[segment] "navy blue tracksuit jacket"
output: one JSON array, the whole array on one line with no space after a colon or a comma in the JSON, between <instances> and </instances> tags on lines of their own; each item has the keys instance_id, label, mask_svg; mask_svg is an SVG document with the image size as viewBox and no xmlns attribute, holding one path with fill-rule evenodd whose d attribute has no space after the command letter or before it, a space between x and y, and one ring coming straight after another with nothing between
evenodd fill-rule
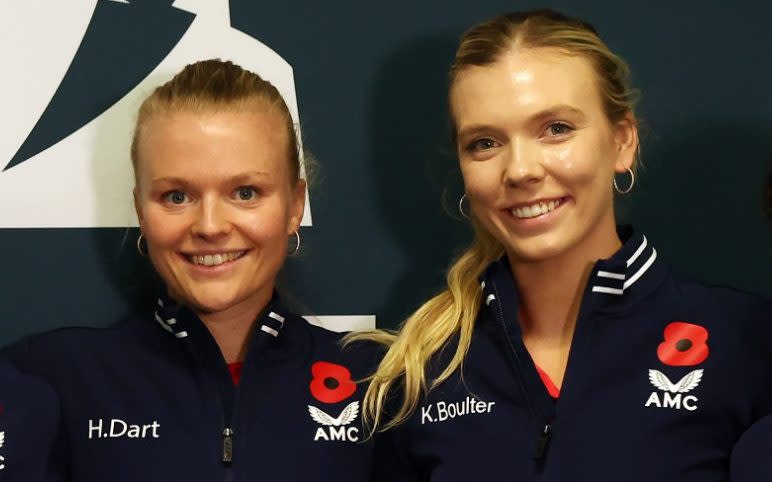
<instances>
[{"instance_id":1,"label":"navy blue tracksuit jacket","mask_svg":"<svg viewBox=\"0 0 772 482\"><path fill-rule=\"evenodd\" d=\"M53 389L41 381L28 376L23 376L11 367L6 365L0 365L0 482L39 482L55 480L55 474L51 473L49 465L53 443L57 432L58 420L58 403Z\"/></svg>"},{"instance_id":2,"label":"navy blue tracksuit jacket","mask_svg":"<svg viewBox=\"0 0 772 482\"><path fill-rule=\"evenodd\" d=\"M550 397L523 342L517 317L519 296L506 258L492 264L483 276L483 302L463 370L426 395L408 422L376 439L376 470L380 481L461 481L716 482L729 480L729 455L744 432L756 421L772 412L772 307L767 301L732 290L681 281L657 257L657 253L645 237L627 230L622 235L624 245L612 258L595 263L582 298L579 316L559 399ZM454 349L446 349L428 365L429 380L445 367ZM772 473L765 462L752 469L766 480L772 480Z\"/></svg>"},{"instance_id":3,"label":"navy blue tracksuit jacket","mask_svg":"<svg viewBox=\"0 0 772 482\"><path fill-rule=\"evenodd\" d=\"M372 466L372 443L365 443L359 408L364 389L354 383L371 370L375 353L364 345L342 350L338 343L340 335L314 326L283 308L275 298L256 321L237 388L215 341L201 321L188 309L161 299L155 312L105 329L63 329L33 338L14 348L10 354L22 370L38 375L54 386L61 400L61 450L65 479L78 482L263 481L370 481Z\"/></svg>"}]
</instances>

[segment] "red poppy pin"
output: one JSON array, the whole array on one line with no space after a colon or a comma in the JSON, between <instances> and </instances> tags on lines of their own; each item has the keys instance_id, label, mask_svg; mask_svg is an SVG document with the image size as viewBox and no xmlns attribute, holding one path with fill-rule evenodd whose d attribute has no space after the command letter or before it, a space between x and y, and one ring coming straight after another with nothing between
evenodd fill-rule
<instances>
[{"instance_id":1,"label":"red poppy pin","mask_svg":"<svg viewBox=\"0 0 772 482\"><path fill-rule=\"evenodd\" d=\"M707 329L698 325L679 321L675 321L668 324L664 331L664 340L659 346L657 352L659 360L663 363L670 366L692 366L697 365L705 361L709 353L707 342L709 334Z\"/></svg>"},{"instance_id":2,"label":"red poppy pin","mask_svg":"<svg viewBox=\"0 0 772 482\"><path fill-rule=\"evenodd\" d=\"M313 378L310 384L310 389L313 396L318 400L324 403L336 403L346 399L356 392L356 384L352 381L350 372L346 367L328 362L320 361L314 363L311 369Z\"/></svg>"}]
</instances>

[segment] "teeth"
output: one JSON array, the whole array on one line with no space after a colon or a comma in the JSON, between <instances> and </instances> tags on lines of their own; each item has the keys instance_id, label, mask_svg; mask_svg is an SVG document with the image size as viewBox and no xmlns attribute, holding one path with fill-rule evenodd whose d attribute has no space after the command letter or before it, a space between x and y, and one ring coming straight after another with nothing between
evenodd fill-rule
<instances>
[{"instance_id":1,"label":"teeth","mask_svg":"<svg viewBox=\"0 0 772 482\"><path fill-rule=\"evenodd\" d=\"M239 252L221 253L212 255L192 256L188 258L195 264L207 266L217 266L237 259L243 255L244 251Z\"/></svg>"},{"instance_id":2,"label":"teeth","mask_svg":"<svg viewBox=\"0 0 772 482\"><path fill-rule=\"evenodd\" d=\"M547 202L540 202L530 206L521 207L515 208L511 210L512 215L520 219L524 219L536 217L547 213L559 207L561 203L560 200L554 200Z\"/></svg>"}]
</instances>

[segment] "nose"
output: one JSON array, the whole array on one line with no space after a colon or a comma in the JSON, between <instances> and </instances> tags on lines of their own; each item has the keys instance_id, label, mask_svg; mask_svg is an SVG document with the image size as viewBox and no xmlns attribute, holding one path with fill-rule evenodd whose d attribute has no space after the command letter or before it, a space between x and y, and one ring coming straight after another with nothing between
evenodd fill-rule
<instances>
[{"instance_id":1,"label":"nose","mask_svg":"<svg viewBox=\"0 0 772 482\"><path fill-rule=\"evenodd\" d=\"M503 158L504 165L503 172L503 180L506 185L513 187L524 187L541 182L545 175L541 150L532 142L527 139L512 139L507 153Z\"/></svg>"},{"instance_id":2,"label":"nose","mask_svg":"<svg viewBox=\"0 0 772 482\"><path fill-rule=\"evenodd\" d=\"M231 224L227 217L227 207L223 206L223 202L215 196L205 196L200 201L196 214L196 219L192 226L192 230L193 234L199 237L209 239L215 239L219 237L225 236L230 232Z\"/></svg>"}]
</instances>

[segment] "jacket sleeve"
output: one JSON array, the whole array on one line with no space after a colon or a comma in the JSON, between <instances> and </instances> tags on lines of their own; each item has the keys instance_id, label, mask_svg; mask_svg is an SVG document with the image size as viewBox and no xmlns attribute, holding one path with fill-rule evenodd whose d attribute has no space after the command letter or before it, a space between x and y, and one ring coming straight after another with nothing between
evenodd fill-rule
<instances>
[{"instance_id":1,"label":"jacket sleeve","mask_svg":"<svg viewBox=\"0 0 772 482\"><path fill-rule=\"evenodd\" d=\"M760 482L769 481L770 473L769 458L772 448L772 414L754 423L740 438L733 448L730 463L730 482Z\"/></svg>"},{"instance_id":2,"label":"jacket sleeve","mask_svg":"<svg viewBox=\"0 0 772 482\"><path fill-rule=\"evenodd\" d=\"M0 445L0 482L58 482L64 480L66 470L60 462L62 455L59 402L55 392L50 386L38 378L22 374L7 365L2 365L0 369Z\"/></svg>"}]
</instances>

